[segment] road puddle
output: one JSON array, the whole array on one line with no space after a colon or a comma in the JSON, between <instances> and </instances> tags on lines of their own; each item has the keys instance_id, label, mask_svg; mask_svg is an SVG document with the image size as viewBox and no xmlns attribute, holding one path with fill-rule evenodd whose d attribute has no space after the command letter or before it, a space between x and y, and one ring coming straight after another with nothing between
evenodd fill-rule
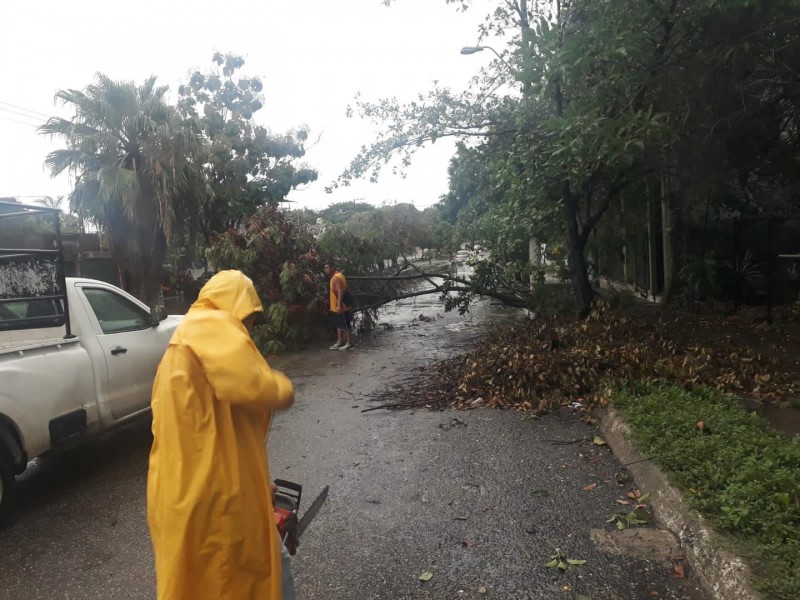
<instances>
[{"instance_id":1,"label":"road puddle","mask_svg":"<svg viewBox=\"0 0 800 600\"><path fill-rule=\"evenodd\" d=\"M768 423L776 430L790 437L800 435L800 409L791 407L779 406L762 406L756 409L757 414Z\"/></svg>"}]
</instances>

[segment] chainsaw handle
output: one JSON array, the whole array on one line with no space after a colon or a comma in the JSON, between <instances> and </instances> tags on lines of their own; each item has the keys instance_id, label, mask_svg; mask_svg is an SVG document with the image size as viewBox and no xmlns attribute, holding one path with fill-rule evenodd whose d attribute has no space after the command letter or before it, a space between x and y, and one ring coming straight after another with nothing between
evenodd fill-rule
<instances>
[{"instance_id":1,"label":"chainsaw handle","mask_svg":"<svg viewBox=\"0 0 800 600\"><path fill-rule=\"evenodd\" d=\"M302 485L292 482L280 479L275 479L273 483L279 487L290 489L298 493L302 493Z\"/></svg>"}]
</instances>

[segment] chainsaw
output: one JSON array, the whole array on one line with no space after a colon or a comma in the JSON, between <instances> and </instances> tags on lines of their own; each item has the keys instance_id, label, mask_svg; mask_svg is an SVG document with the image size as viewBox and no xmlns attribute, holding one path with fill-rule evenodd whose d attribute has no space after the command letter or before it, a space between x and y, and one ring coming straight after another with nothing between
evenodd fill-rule
<instances>
[{"instance_id":1,"label":"chainsaw","mask_svg":"<svg viewBox=\"0 0 800 600\"><path fill-rule=\"evenodd\" d=\"M299 538L314 518L327 498L329 488L327 484L300 519L298 515L302 493L302 486L298 484L284 480L277 479L273 481L277 488L273 502L274 514L280 538L291 556L295 555L299 542Z\"/></svg>"}]
</instances>

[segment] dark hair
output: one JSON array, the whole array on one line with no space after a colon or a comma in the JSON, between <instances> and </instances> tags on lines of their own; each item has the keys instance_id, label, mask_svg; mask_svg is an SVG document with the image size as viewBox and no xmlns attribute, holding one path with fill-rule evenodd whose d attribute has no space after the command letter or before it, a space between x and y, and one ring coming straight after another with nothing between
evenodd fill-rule
<instances>
[{"instance_id":1,"label":"dark hair","mask_svg":"<svg viewBox=\"0 0 800 600\"><path fill-rule=\"evenodd\" d=\"M331 260L327 260L323 265L323 267L327 267L327 266L331 267L331 269L335 270L336 266L334 262Z\"/></svg>"}]
</instances>

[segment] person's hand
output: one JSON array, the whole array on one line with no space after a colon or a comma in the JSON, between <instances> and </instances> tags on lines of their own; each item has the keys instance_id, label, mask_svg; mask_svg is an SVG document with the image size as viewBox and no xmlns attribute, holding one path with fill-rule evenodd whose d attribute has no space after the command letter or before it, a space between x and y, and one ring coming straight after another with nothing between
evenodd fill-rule
<instances>
[{"instance_id":1,"label":"person's hand","mask_svg":"<svg viewBox=\"0 0 800 600\"><path fill-rule=\"evenodd\" d=\"M278 489L277 485L273 482L270 482L272 499L273 505L274 503L276 498L276 494Z\"/></svg>"}]
</instances>

